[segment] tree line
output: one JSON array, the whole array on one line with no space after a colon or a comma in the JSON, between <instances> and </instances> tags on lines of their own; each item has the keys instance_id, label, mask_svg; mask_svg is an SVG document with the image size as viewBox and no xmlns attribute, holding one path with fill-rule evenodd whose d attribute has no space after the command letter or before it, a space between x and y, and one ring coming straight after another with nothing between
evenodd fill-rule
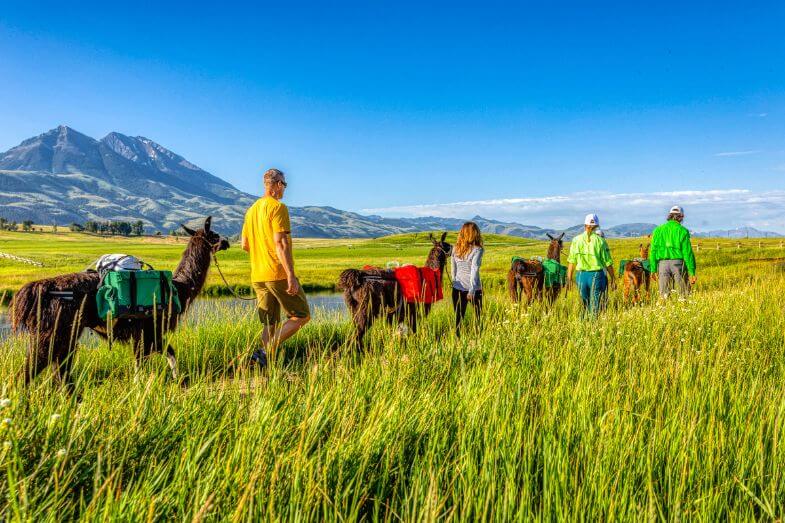
<instances>
[{"instance_id":1,"label":"tree line","mask_svg":"<svg viewBox=\"0 0 785 523\"><path fill-rule=\"evenodd\" d=\"M84 231L92 233L101 234L129 236L141 236L144 232L144 222L141 220L133 222L119 221L107 221L103 222L95 221L87 221L82 224L76 223L72 223L69 227L71 231L79 232Z\"/></svg>"},{"instance_id":2,"label":"tree line","mask_svg":"<svg viewBox=\"0 0 785 523\"><path fill-rule=\"evenodd\" d=\"M87 232L99 234L130 236L141 236L144 232L145 226L143 220L139 220L134 222L120 221L87 221L82 224L74 222L69 225L69 230L76 232ZM34 231L34 222L31 220L25 220L20 223L0 217L0 230L9 231ZM52 224L52 231L57 232L58 225Z\"/></svg>"},{"instance_id":3,"label":"tree line","mask_svg":"<svg viewBox=\"0 0 785 523\"><path fill-rule=\"evenodd\" d=\"M18 224L16 221L10 221L4 218L0 217L0 230L9 231L15 231L20 230L27 231L33 231L33 220L26 220Z\"/></svg>"}]
</instances>

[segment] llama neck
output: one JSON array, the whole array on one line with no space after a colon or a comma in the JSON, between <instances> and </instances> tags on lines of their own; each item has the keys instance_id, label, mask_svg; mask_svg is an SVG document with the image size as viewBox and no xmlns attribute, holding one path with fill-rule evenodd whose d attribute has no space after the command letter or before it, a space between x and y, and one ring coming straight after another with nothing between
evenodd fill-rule
<instances>
[{"instance_id":1,"label":"llama neck","mask_svg":"<svg viewBox=\"0 0 785 523\"><path fill-rule=\"evenodd\" d=\"M442 259L436 249L432 249L426 261L425 266L429 268L443 272L444 268L446 264L446 258Z\"/></svg>"},{"instance_id":2,"label":"llama neck","mask_svg":"<svg viewBox=\"0 0 785 523\"><path fill-rule=\"evenodd\" d=\"M211 261L210 252L210 247L207 242L196 236L191 238L184 252L180 262L173 274L173 279L184 285L187 290L186 302L190 302L200 293L206 280Z\"/></svg>"}]
</instances>

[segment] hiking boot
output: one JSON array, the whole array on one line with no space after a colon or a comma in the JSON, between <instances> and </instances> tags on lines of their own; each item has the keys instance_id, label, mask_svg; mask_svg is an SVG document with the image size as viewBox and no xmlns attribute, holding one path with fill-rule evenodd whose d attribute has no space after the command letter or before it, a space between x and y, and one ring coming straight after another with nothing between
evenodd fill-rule
<instances>
[{"instance_id":1,"label":"hiking boot","mask_svg":"<svg viewBox=\"0 0 785 523\"><path fill-rule=\"evenodd\" d=\"M251 355L250 360L251 365L256 365L260 371L266 368L268 364L266 352L262 349L259 349Z\"/></svg>"}]
</instances>

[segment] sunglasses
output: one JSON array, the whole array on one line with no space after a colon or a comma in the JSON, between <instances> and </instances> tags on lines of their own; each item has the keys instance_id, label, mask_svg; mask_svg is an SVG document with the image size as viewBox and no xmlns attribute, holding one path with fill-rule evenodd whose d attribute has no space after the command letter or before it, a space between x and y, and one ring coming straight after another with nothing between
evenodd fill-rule
<instances>
[{"instance_id":1,"label":"sunglasses","mask_svg":"<svg viewBox=\"0 0 785 523\"><path fill-rule=\"evenodd\" d=\"M287 182L286 182L282 180L277 180L277 183L279 183L285 188L287 188L288 185Z\"/></svg>"}]
</instances>

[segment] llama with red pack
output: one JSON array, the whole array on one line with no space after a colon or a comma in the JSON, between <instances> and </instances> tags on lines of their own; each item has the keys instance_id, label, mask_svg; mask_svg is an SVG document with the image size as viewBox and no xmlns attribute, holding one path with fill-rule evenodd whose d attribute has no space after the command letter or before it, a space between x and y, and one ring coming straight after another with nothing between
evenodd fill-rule
<instances>
[{"instance_id":1,"label":"llama with red pack","mask_svg":"<svg viewBox=\"0 0 785 523\"><path fill-rule=\"evenodd\" d=\"M371 267L344 270L340 275L338 285L342 292L356 329L354 340L359 349L364 349L364 336L375 320L384 316L388 323L406 324L415 333L417 329L417 317L420 312L428 316L433 304L443 298L442 283L444 268L453 246L445 242L446 231L438 241L432 235L428 236L433 244L423 268L409 265L394 269L383 269Z\"/></svg>"}]
</instances>

